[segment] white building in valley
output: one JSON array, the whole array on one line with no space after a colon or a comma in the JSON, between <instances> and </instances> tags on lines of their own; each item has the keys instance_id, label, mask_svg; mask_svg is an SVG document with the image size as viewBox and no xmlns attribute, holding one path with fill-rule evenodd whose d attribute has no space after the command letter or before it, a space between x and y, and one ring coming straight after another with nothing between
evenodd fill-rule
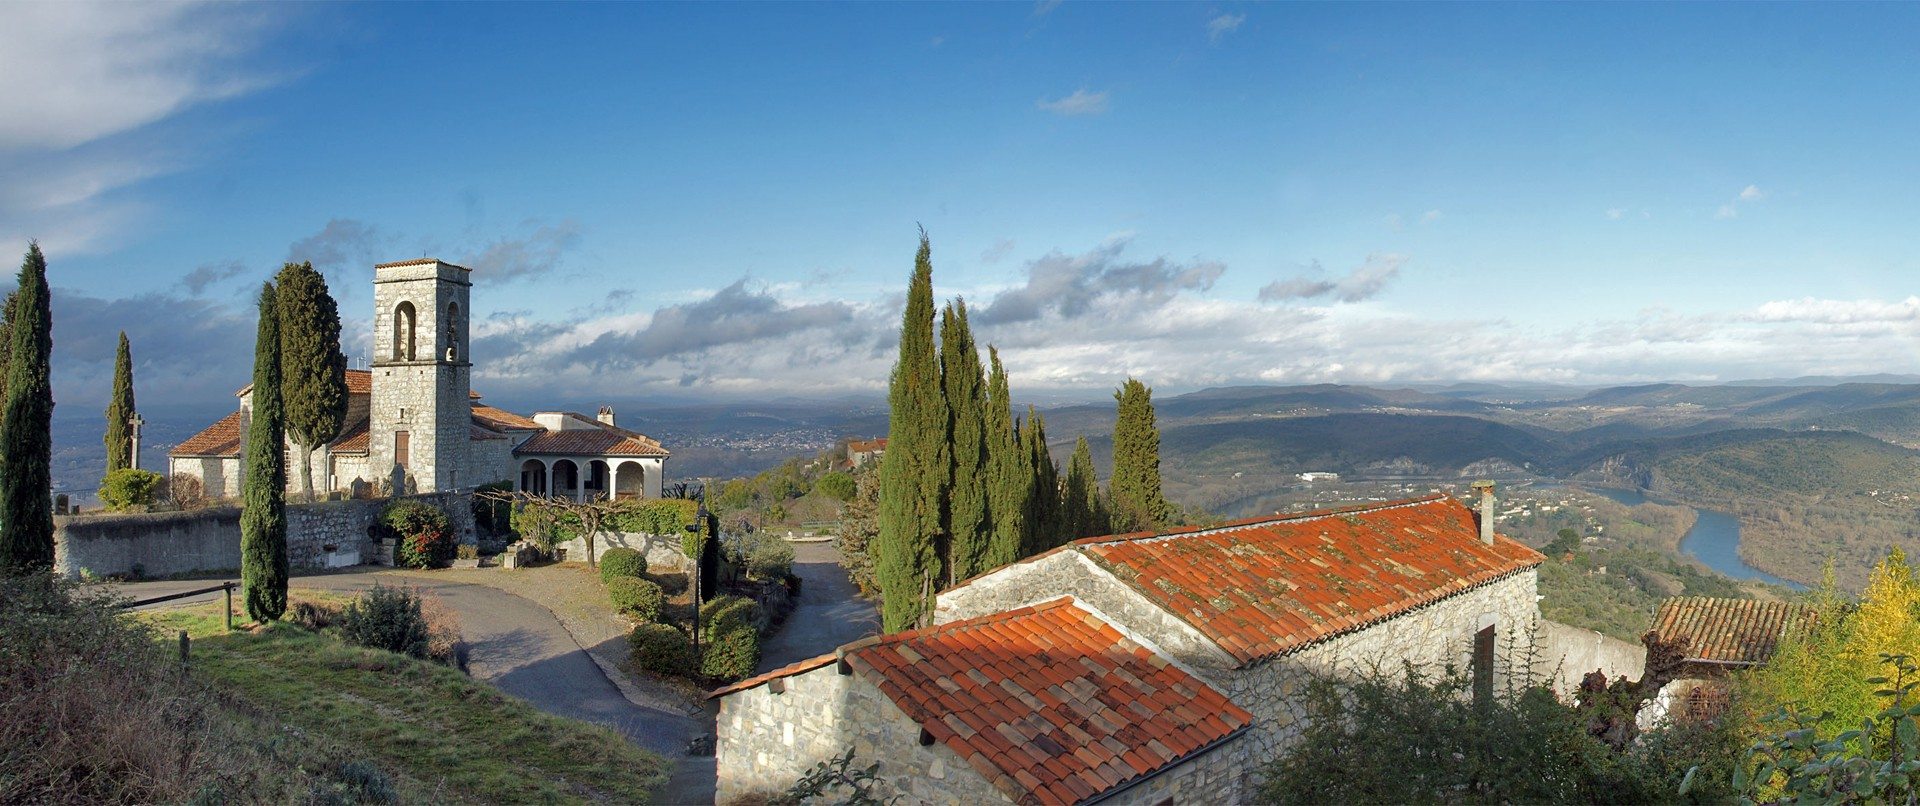
<instances>
[{"instance_id":1,"label":"white building in valley","mask_svg":"<svg viewBox=\"0 0 1920 806\"><path fill-rule=\"evenodd\" d=\"M472 364L468 353L470 269L428 258L375 265L374 359L369 370L347 370L349 402L341 436L314 452L313 483L321 491L376 488L423 492L453 490L509 480L519 489L578 499L659 497L667 451L657 440L617 426L612 408L602 406L596 416L546 410L528 417L484 404L470 385ZM240 495L246 425L253 406L250 385L238 390L239 408L170 451L170 474L200 478L209 497L226 498ZM299 451L288 442L289 491L300 487Z\"/></svg>"}]
</instances>

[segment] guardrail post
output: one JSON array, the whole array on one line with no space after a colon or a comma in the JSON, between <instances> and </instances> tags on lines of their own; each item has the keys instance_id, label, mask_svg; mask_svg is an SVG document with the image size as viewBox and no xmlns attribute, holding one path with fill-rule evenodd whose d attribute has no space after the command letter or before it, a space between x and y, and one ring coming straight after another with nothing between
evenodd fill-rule
<instances>
[{"instance_id":1,"label":"guardrail post","mask_svg":"<svg viewBox=\"0 0 1920 806\"><path fill-rule=\"evenodd\" d=\"M227 631L231 632L233 628L232 596L234 585L231 581L222 585L225 595L225 622Z\"/></svg>"}]
</instances>

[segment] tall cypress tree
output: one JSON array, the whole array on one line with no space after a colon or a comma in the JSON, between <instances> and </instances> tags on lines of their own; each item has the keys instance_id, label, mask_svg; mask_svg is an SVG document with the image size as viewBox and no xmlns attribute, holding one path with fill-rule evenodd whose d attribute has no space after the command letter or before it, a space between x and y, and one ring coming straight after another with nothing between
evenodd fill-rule
<instances>
[{"instance_id":1,"label":"tall cypress tree","mask_svg":"<svg viewBox=\"0 0 1920 806\"><path fill-rule=\"evenodd\" d=\"M48 569L55 562L51 502L51 417L54 405L50 383L51 315L46 261L36 241L30 245L18 277L18 297L11 304L13 316L6 379L5 420L0 425L0 571L24 572Z\"/></svg>"},{"instance_id":2,"label":"tall cypress tree","mask_svg":"<svg viewBox=\"0 0 1920 806\"><path fill-rule=\"evenodd\" d=\"M132 466L132 438L130 420L135 415L135 407L129 339L121 330L116 355L111 398L105 412L106 426L104 437L108 473Z\"/></svg>"},{"instance_id":3,"label":"tall cypress tree","mask_svg":"<svg viewBox=\"0 0 1920 806\"><path fill-rule=\"evenodd\" d=\"M0 304L0 424L4 423L8 369L11 365L13 324L16 318L19 293L17 289L8 293L3 304Z\"/></svg>"},{"instance_id":4,"label":"tall cypress tree","mask_svg":"<svg viewBox=\"0 0 1920 806\"><path fill-rule=\"evenodd\" d=\"M964 298L945 307L941 316L940 343L943 389L949 412L949 448L952 459L947 489L948 582L958 582L988 569L983 567L990 535L988 492L985 379L977 347L970 332Z\"/></svg>"},{"instance_id":5,"label":"tall cypress tree","mask_svg":"<svg viewBox=\"0 0 1920 806\"><path fill-rule=\"evenodd\" d=\"M1100 491L1088 441L1083 435L1077 441L1075 449L1069 462L1062 494L1062 519L1065 536L1068 540L1104 535L1110 530L1109 520Z\"/></svg>"},{"instance_id":6,"label":"tall cypress tree","mask_svg":"<svg viewBox=\"0 0 1920 806\"><path fill-rule=\"evenodd\" d=\"M324 277L308 263L287 263L275 278L280 326L280 357L287 433L300 448L301 491L309 501L314 493L312 453L337 438L343 428L348 398L345 380L346 359L340 345L341 325L336 301L331 296Z\"/></svg>"},{"instance_id":7,"label":"tall cypress tree","mask_svg":"<svg viewBox=\"0 0 1920 806\"><path fill-rule=\"evenodd\" d=\"M241 517L242 584L247 614L259 623L278 619L286 609L289 572L286 539L285 486L285 416L282 404L281 343L276 288L270 283L264 283L259 299L259 318L251 400L251 415L244 452L244 496Z\"/></svg>"},{"instance_id":8,"label":"tall cypress tree","mask_svg":"<svg viewBox=\"0 0 1920 806\"><path fill-rule=\"evenodd\" d=\"M951 470L946 433L948 418L934 341L934 311L929 240L922 231L901 329L899 357L890 380L890 416L888 445L882 461L880 533L874 547L876 575L883 597L883 627L888 633L921 626L930 615L930 599L941 576L940 560L935 550L942 524L942 488Z\"/></svg>"},{"instance_id":9,"label":"tall cypress tree","mask_svg":"<svg viewBox=\"0 0 1920 806\"><path fill-rule=\"evenodd\" d=\"M1021 444L1011 407L1009 382L996 348L989 346L990 369L984 422L987 453L988 497L990 535L982 558L981 571L994 569L1019 559L1028 517L1027 504L1032 475L1026 466L1027 455Z\"/></svg>"},{"instance_id":10,"label":"tall cypress tree","mask_svg":"<svg viewBox=\"0 0 1920 806\"><path fill-rule=\"evenodd\" d=\"M1150 388L1130 377L1116 393L1117 413L1113 442L1113 472L1110 482L1110 498L1115 530L1122 532L1157 529L1166 525L1171 517L1171 507L1162 495L1160 471L1159 440Z\"/></svg>"},{"instance_id":11,"label":"tall cypress tree","mask_svg":"<svg viewBox=\"0 0 1920 806\"><path fill-rule=\"evenodd\" d=\"M1027 467L1031 475L1028 493L1028 530L1022 542L1022 556L1030 556L1047 550L1064 543L1061 519L1061 494L1058 468L1052 459L1048 449L1043 416L1031 405L1021 436L1021 441L1028 451Z\"/></svg>"}]
</instances>

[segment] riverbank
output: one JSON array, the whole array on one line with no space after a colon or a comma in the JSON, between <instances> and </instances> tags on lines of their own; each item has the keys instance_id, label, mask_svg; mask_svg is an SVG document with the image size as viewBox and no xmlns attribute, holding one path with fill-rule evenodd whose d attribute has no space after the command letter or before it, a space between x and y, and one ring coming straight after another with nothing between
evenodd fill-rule
<instances>
[{"instance_id":1,"label":"riverbank","mask_svg":"<svg viewBox=\"0 0 1920 806\"><path fill-rule=\"evenodd\" d=\"M1651 503L1688 507L1696 513L1696 518L1679 541L1677 548L1684 556L1699 562L1715 572L1741 582L1756 582L1799 590L1807 589L1805 584L1774 575L1749 563L1742 546L1743 524L1733 513L1703 508L1690 502L1670 501L1649 497L1643 490L1599 487L1583 487L1590 492L1626 506L1634 506Z\"/></svg>"}]
</instances>

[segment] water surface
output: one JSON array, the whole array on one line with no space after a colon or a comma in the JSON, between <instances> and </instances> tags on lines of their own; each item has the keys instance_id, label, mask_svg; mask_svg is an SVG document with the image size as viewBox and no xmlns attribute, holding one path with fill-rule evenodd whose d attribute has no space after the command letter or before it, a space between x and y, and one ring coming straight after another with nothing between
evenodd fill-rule
<instances>
[{"instance_id":1,"label":"water surface","mask_svg":"<svg viewBox=\"0 0 1920 806\"><path fill-rule=\"evenodd\" d=\"M1735 580L1754 580L1804 590L1804 585L1776 577L1747 564L1738 554L1741 532L1738 520L1728 513L1696 508L1698 518L1678 545L1682 552L1700 561L1713 570ZM1641 489L1585 488L1629 507L1649 502L1667 504L1672 502L1649 498Z\"/></svg>"}]
</instances>

